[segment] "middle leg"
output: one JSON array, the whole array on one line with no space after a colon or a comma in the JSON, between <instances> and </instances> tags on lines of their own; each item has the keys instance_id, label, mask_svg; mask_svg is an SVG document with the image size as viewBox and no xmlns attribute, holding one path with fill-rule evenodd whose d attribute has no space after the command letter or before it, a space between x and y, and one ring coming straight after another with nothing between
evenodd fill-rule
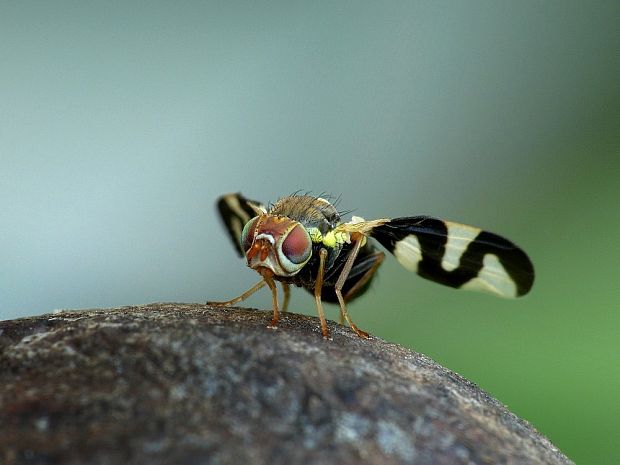
<instances>
[{"instance_id":1,"label":"middle leg","mask_svg":"<svg viewBox=\"0 0 620 465\"><path fill-rule=\"evenodd\" d=\"M325 249L321 248L319 255L319 269L317 275L314 289L314 293L317 310L320 320L322 334L324 339L331 339L328 327L326 321L322 304L321 297L324 275L325 261L327 256L327 252Z\"/></svg>"},{"instance_id":2,"label":"middle leg","mask_svg":"<svg viewBox=\"0 0 620 465\"><path fill-rule=\"evenodd\" d=\"M288 283L282 282L281 281L281 285L283 290L283 298L282 313L286 313L288 309L288 305L290 300L290 286Z\"/></svg>"}]
</instances>

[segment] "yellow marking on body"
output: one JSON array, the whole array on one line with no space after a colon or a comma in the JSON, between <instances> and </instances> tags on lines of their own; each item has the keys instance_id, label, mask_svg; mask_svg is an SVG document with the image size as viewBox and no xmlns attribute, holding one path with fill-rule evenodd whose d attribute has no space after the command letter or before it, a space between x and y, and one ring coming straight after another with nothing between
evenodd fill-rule
<instances>
[{"instance_id":1,"label":"yellow marking on body","mask_svg":"<svg viewBox=\"0 0 620 465\"><path fill-rule=\"evenodd\" d=\"M350 243L350 234L346 232L343 232L335 231L334 234L337 244Z\"/></svg>"},{"instance_id":2,"label":"yellow marking on body","mask_svg":"<svg viewBox=\"0 0 620 465\"><path fill-rule=\"evenodd\" d=\"M322 243L327 247L334 248L341 245L345 243L350 243L350 235L346 232L335 229L328 232L324 235L322 239Z\"/></svg>"},{"instance_id":3,"label":"yellow marking on body","mask_svg":"<svg viewBox=\"0 0 620 465\"><path fill-rule=\"evenodd\" d=\"M319 229L315 227L312 227L307 229L308 232L313 243L321 243L323 240L323 236Z\"/></svg>"},{"instance_id":4,"label":"yellow marking on body","mask_svg":"<svg viewBox=\"0 0 620 465\"><path fill-rule=\"evenodd\" d=\"M312 227L307 229L308 232L313 243L321 243L330 248L334 248L345 243L350 243L350 236L347 232L335 230L332 230L323 235L318 228Z\"/></svg>"}]
</instances>

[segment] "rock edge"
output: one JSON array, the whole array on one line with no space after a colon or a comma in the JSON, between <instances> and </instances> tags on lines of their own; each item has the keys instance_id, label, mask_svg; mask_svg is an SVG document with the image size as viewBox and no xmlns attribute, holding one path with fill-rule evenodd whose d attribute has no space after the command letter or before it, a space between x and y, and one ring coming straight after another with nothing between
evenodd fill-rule
<instances>
[{"instance_id":1,"label":"rock edge","mask_svg":"<svg viewBox=\"0 0 620 465\"><path fill-rule=\"evenodd\" d=\"M286 313L277 331L265 328L270 315L252 309L216 308L207 305L167 303L107 309L63 312L0 322L0 463L7 464L252 464L572 464L551 442L471 382L415 352L377 338L362 340L345 327L329 322L334 341L323 341L316 318Z\"/></svg>"}]
</instances>

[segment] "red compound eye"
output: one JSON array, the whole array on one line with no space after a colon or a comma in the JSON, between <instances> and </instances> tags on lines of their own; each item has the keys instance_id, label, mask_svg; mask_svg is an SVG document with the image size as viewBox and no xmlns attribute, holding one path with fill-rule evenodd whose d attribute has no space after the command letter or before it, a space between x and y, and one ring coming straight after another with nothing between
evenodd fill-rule
<instances>
[{"instance_id":1,"label":"red compound eye","mask_svg":"<svg viewBox=\"0 0 620 465\"><path fill-rule=\"evenodd\" d=\"M310 257L312 250L312 241L306 229L298 223L288 234L282 244L280 257L285 258L293 265L300 265L305 264ZM299 269L299 266L292 266L295 270ZM286 263L282 263L283 267Z\"/></svg>"},{"instance_id":2,"label":"red compound eye","mask_svg":"<svg viewBox=\"0 0 620 465\"><path fill-rule=\"evenodd\" d=\"M259 217L257 216L252 219L246 223L243 229L241 236L241 243L244 251L247 252L252 245L255 235L256 231L256 227Z\"/></svg>"}]
</instances>

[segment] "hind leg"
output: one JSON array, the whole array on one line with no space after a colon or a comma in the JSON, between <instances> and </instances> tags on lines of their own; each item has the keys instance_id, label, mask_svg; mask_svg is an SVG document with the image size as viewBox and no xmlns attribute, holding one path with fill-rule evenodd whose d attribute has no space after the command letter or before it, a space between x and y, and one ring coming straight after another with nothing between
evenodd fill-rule
<instances>
[{"instance_id":1,"label":"hind leg","mask_svg":"<svg viewBox=\"0 0 620 465\"><path fill-rule=\"evenodd\" d=\"M342 288L344 292L343 297L345 302L349 302L358 296L362 294L386 256L383 252L374 252L359 260L353 266ZM344 325L345 317L341 310L340 313L339 323Z\"/></svg>"},{"instance_id":2,"label":"hind leg","mask_svg":"<svg viewBox=\"0 0 620 465\"><path fill-rule=\"evenodd\" d=\"M386 255L382 252L377 252L371 256L371 260L367 269L361 277L356 276L347 280L342 288L346 288L350 281L353 285L348 289L344 295L345 302L348 302L357 296L364 288L368 284L383 261Z\"/></svg>"},{"instance_id":3,"label":"hind leg","mask_svg":"<svg viewBox=\"0 0 620 465\"><path fill-rule=\"evenodd\" d=\"M342 294L342 290L349 276L356 258L363 244L364 236L358 233L351 234L351 239L354 243L353 248L349 254L334 288L340 307L341 314L355 333L362 338L369 338L369 334L366 332L358 328L353 322L349 315L346 307L345 300ZM372 273L365 279L364 284L367 283L372 275ZM357 286L358 293L361 286ZM366 272L363 276L366 276Z\"/></svg>"}]
</instances>

